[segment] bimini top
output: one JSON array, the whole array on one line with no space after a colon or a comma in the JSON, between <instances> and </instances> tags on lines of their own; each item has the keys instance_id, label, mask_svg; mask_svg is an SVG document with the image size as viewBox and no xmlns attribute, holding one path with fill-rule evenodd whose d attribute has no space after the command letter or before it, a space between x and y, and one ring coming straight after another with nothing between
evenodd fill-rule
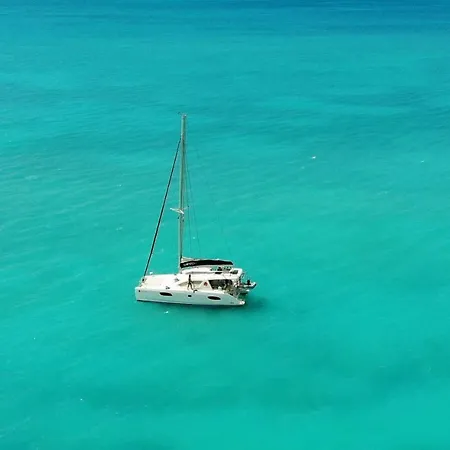
<instances>
[{"instance_id":1,"label":"bimini top","mask_svg":"<svg viewBox=\"0 0 450 450\"><path fill-rule=\"evenodd\" d=\"M180 268L184 268L202 266L234 266L233 262L229 260L217 259L208 259L188 258L182 258L180 264Z\"/></svg>"}]
</instances>

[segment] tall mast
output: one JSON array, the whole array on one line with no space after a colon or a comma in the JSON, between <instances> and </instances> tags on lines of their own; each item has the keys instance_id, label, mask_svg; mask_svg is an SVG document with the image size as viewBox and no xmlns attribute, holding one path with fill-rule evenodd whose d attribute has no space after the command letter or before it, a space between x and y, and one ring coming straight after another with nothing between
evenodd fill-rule
<instances>
[{"instance_id":1,"label":"tall mast","mask_svg":"<svg viewBox=\"0 0 450 450\"><path fill-rule=\"evenodd\" d=\"M183 257L183 243L184 221L185 196L186 156L186 114L182 114L181 119L181 135L180 146L181 150L180 173L179 198L179 204L178 209L179 213L178 236L178 267L180 266L182 255Z\"/></svg>"}]
</instances>

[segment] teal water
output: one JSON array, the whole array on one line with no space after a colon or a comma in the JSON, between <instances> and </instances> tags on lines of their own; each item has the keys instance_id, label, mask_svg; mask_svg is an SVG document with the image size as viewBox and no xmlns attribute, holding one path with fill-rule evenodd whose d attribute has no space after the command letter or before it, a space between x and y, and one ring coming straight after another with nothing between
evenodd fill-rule
<instances>
[{"instance_id":1,"label":"teal water","mask_svg":"<svg viewBox=\"0 0 450 450\"><path fill-rule=\"evenodd\" d=\"M450 11L446 3L351 3L199 2L68 2L3 2L0 8L0 256L0 449L263 449L286 448L331 449L441 449L450 447L449 279L450 101ZM245 308L220 310L135 303L133 289L144 268L178 135L180 110L189 113L189 159L199 239L193 242L192 253L231 258L260 283ZM164 220L152 271L174 270L176 243L174 219L169 210Z\"/></svg>"}]
</instances>

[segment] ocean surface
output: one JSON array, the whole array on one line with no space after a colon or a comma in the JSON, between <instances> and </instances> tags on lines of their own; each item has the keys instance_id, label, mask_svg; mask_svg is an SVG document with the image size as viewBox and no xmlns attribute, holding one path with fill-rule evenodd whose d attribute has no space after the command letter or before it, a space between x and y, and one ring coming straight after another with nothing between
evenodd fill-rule
<instances>
[{"instance_id":1,"label":"ocean surface","mask_svg":"<svg viewBox=\"0 0 450 450\"><path fill-rule=\"evenodd\" d=\"M449 1L332 1L74 0L3 0L0 4L0 444L2 450L147 449L151 450L306 449L442 450L450 448L450 31ZM188 113L188 159L197 227L186 245L189 256L230 258L259 283L245 307L230 310L137 303L133 291L144 270L179 133L180 112ZM176 270L176 215L167 209L150 270L157 272ZM176 191L170 195L168 207L176 206Z\"/></svg>"}]
</instances>

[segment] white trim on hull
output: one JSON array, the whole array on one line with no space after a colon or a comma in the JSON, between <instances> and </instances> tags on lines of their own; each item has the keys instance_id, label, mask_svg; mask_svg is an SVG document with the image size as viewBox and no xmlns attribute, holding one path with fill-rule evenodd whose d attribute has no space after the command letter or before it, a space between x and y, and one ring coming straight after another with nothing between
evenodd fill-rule
<instances>
[{"instance_id":1,"label":"white trim on hull","mask_svg":"<svg viewBox=\"0 0 450 450\"><path fill-rule=\"evenodd\" d=\"M146 289L142 287L136 287L135 291L136 301L145 302L179 304L213 306L243 306L246 302L239 298L233 296L223 291L219 292L215 290L208 291L174 290L162 290Z\"/></svg>"}]
</instances>

